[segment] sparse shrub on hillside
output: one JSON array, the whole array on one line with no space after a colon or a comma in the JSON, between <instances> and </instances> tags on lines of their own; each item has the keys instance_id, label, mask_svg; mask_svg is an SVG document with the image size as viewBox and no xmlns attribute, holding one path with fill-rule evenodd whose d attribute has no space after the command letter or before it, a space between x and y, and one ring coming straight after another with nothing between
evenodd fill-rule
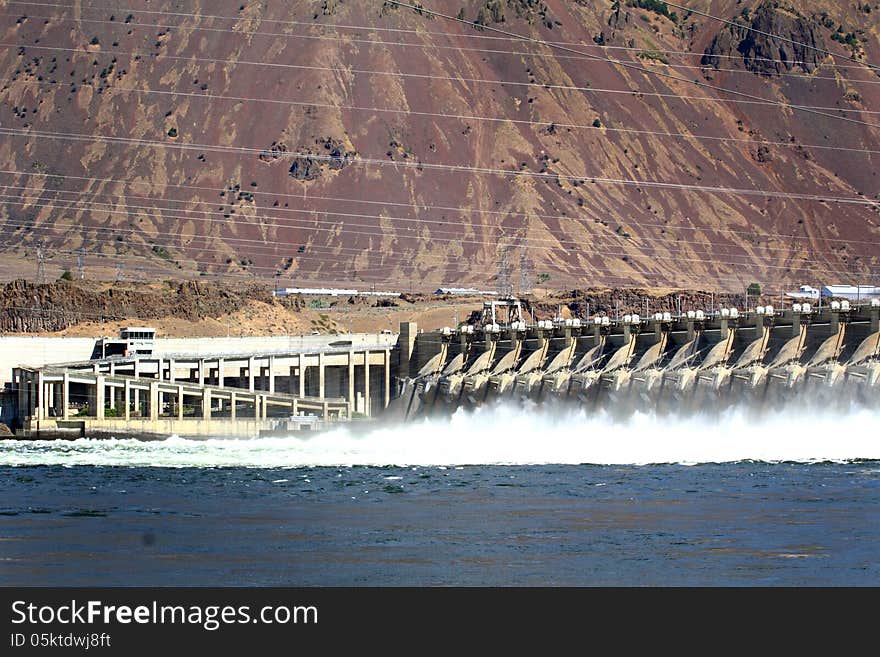
<instances>
[{"instance_id":1,"label":"sparse shrub on hillside","mask_svg":"<svg viewBox=\"0 0 880 657\"><path fill-rule=\"evenodd\" d=\"M642 51L637 55L640 59L644 59L648 60L657 61L667 65L670 63L662 53L653 51Z\"/></svg>"},{"instance_id":2,"label":"sparse shrub on hillside","mask_svg":"<svg viewBox=\"0 0 880 657\"><path fill-rule=\"evenodd\" d=\"M164 247L157 245L153 245L151 251L159 257L170 262L174 260L171 255Z\"/></svg>"},{"instance_id":3,"label":"sparse shrub on hillside","mask_svg":"<svg viewBox=\"0 0 880 657\"><path fill-rule=\"evenodd\" d=\"M73 280L73 276L69 269L65 269L61 275L59 280L71 281Z\"/></svg>"},{"instance_id":4,"label":"sparse shrub on hillside","mask_svg":"<svg viewBox=\"0 0 880 657\"><path fill-rule=\"evenodd\" d=\"M664 2L657 0L630 0L626 3L628 7L634 7L644 9L655 13L669 19L674 23L678 23L678 15L674 11L670 12L668 5Z\"/></svg>"}]
</instances>

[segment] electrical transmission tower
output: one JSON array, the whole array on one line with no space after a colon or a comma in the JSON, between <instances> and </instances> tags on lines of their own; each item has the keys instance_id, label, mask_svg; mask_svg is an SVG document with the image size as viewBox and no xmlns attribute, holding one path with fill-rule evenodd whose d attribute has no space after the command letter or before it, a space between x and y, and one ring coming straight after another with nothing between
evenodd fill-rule
<instances>
[{"instance_id":1,"label":"electrical transmission tower","mask_svg":"<svg viewBox=\"0 0 880 657\"><path fill-rule=\"evenodd\" d=\"M125 262L121 259L117 261L116 270L116 281L118 282L124 280L125 270Z\"/></svg>"},{"instance_id":2,"label":"electrical transmission tower","mask_svg":"<svg viewBox=\"0 0 880 657\"><path fill-rule=\"evenodd\" d=\"M513 291L511 280L510 257L510 245L502 243L498 265L497 284L497 291L500 296L508 296L512 295Z\"/></svg>"},{"instance_id":3,"label":"electrical transmission tower","mask_svg":"<svg viewBox=\"0 0 880 657\"><path fill-rule=\"evenodd\" d=\"M84 266L84 258L85 252L84 248L80 248L77 254L77 265L78 275L80 280L84 280L84 275L85 271Z\"/></svg>"},{"instance_id":4,"label":"electrical transmission tower","mask_svg":"<svg viewBox=\"0 0 880 657\"><path fill-rule=\"evenodd\" d=\"M44 284L46 281L45 255L42 242L40 242L36 248L36 252L38 263L36 279L38 284Z\"/></svg>"},{"instance_id":5,"label":"electrical transmission tower","mask_svg":"<svg viewBox=\"0 0 880 657\"><path fill-rule=\"evenodd\" d=\"M524 248L522 249L520 259L520 295L525 295L531 293L532 289L532 263L528 255L528 251Z\"/></svg>"}]
</instances>

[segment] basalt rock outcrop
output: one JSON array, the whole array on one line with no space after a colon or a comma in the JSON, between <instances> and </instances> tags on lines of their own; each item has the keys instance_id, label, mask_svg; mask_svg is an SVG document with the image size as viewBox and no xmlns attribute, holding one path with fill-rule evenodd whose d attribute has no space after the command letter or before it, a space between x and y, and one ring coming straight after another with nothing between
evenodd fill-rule
<instances>
[{"instance_id":1,"label":"basalt rock outcrop","mask_svg":"<svg viewBox=\"0 0 880 657\"><path fill-rule=\"evenodd\" d=\"M704 66L711 66L717 69L728 66L730 57L741 57L744 67L754 73L767 76L780 74L798 68L808 72L814 71L827 56L819 51L827 49L817 22L801 14L797 10L778 7L775 3L766 2L757 8L753 16L741 15L733 19L735 24L726 26L716 35L702 57L701 62Z\"/></svg>"}]
</instances>

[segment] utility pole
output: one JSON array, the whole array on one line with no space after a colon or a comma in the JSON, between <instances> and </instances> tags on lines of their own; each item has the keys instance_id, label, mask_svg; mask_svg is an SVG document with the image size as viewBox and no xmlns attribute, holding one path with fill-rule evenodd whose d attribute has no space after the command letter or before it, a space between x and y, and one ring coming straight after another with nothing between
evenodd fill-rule
<instances>
[{"instance_id":1,"label":"utility pole","mask_svg":"<svg viewBox=\"0 0 880 657\"><path fill-rule=\"evenodd\" d=\"M46 282L45 257L42 240L36 248L36 252L38 263L36 279L38 284L43 284Z\"/></svg>"},{"instance_id":2,"label":"utility pole","mask_svg":"<svg viewBox=\"0 0 880 657\"><path fill-rule=\"evenodd\" d=\"M520 263L520 295L525 295L531 293L531 274L532 264L525 247L521 250Z\"/></svg>"},{"instance_id":3,"label":"utility pole","mask_svg":"<svg viewBox=\"0 0 880 657\"><path fill-rule=\"evenodd\" d=\"M509 254L510 246L502 242L500 255L498 264L497 285L497 291L500 296L510 296L512 293L512 287L510 277L510 271Z\"/></svg>"}]
</instances>

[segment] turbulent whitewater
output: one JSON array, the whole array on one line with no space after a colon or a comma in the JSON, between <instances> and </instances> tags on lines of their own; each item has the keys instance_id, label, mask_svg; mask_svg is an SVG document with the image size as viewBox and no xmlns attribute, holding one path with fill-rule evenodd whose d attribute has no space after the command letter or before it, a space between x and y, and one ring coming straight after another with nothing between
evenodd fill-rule
<instances>
[{"instance_id":1,"label":"turbulent whitewater","mask_svg":"<svg viewBox=\"0 0 880 657\"><path fill-rule=\"evenodd\" d=\"M126 438L61 441L0 440L0 466L51 465L77 465L151 467L282 467L372 465L426 466L564 464L590 464L717 463L743 461L800 462L880 460L880 410L856 406L830 409L799 407L758 413L747 406L734 407L720 414L696 414L685 418L637 411L620 418L604 412L590 414L574 408L541 408L498 405L402 424L371 425L365 428L347 424L317 435L263 438L190 440L174 436L156 442Z\"/></svg>"}]
</instances>

